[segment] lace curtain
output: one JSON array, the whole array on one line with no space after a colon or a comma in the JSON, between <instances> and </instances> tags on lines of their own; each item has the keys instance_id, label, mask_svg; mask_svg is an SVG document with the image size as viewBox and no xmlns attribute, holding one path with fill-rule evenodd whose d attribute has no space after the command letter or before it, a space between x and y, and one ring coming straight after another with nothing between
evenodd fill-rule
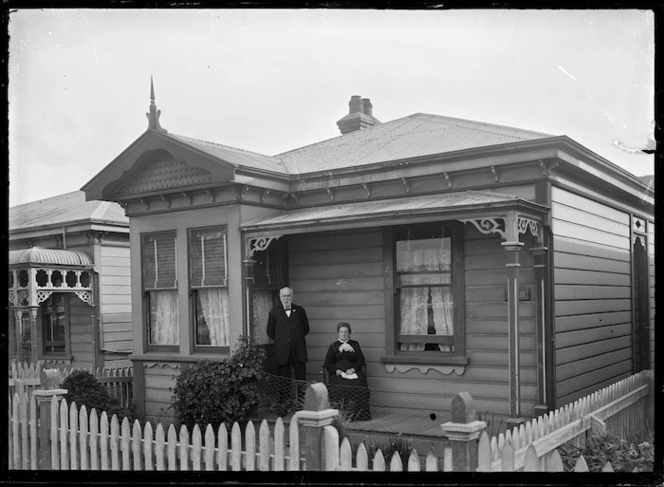
<instances>
[{"instance_id":1,"label":"lace curtain","mask_svg":"<svg viewBox=\"0 0 664 487\"><path fill-rule=\"evenodd\" d=\"M254 342L258 344L266 344L270 342L266 329L267 325L268 315L273 303L271 291L261 291L255 290L253 294L252 309L253 307L253 320L252 325Z\"/></svg>"},{"instance_id":2,"label":"lace curtain","mask_svg":"<svg viewBox=\"0 0 664 487\"><path fill-rule=\"evenodd\" d=\"M204 343L214 346L229 346L229 300L227 288L215 288L213 289L199 289L197 292L199 303L199 308L208 330L209 336L209 343ZM204 325L202 323L198 323L199 327Z\"/></svg>"},{"instance_id":3,"label":"lace curtain","mask_svg":"<svg viewBox=\"0 0 664 487\"><path fill-rule=\"evenodd\" d=\"M150 292L151 315L151 344L160 345L177 345L179 342L179 318L177 298L177 291L173 290L167 291L154 291Z\"/></svg>"},{"instance_id":4,"label":"lace curtain","mask_svg":"<svg viewBox=\"0 0 664 487\"><path fill-rule=\"evenodd\" d=\"M453 299L451 287L430 286L426 284L443 283L447 276L426 274L421 276L413 275L407 276L410 284L422 283L422 287L405 287L401 289L400 297L400 333L410 335L427 335L429 322L428 308L430 303L433 316L433 323L436 335L453 335ZM397 272L422 272L449 271L451 267L450 238L437 238L397 242ZM423 343L400 343L398 348L402 351L421 351L425 349L424 340ZM452 346L439 343L438 348L442 351L452 351Z\"/></svg>"}]
</instances>

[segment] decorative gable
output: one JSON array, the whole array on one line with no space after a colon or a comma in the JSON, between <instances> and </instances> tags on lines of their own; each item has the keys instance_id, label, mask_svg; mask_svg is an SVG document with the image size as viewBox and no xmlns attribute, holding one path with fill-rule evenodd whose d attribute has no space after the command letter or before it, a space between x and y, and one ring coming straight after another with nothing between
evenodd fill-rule
<instances>
[{"instance_id":1,"label":"decorative gable","mask_svg":"<svg viewBox=\"0 0 664 487\"><path fill-rule=\"evenodd\" d=\"M125 184L118 189L116 196L120 198L141 194L157 192L168 192L176 189L195 186L212 182L211 172L201 168L189 166L185 161L173 159L169 153L163 153L159 159L146 164Z\"/></svg>"}]
</instances>

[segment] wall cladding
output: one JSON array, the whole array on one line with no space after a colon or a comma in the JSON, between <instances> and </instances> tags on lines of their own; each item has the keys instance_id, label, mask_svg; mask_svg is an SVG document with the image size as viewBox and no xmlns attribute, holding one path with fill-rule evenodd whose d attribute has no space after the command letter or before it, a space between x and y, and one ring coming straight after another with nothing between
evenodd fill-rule
<instances>
[{"instance_id":1,"label":"wall cladding","mask_svg":"<svg viewBox=\"0 0 664 487\"><path fill-rule=\"evenodd\" d=\"M554 186L552 190L552 226L554 237L555 331L557 408L608 384L627 376L631 371L631 297L629 215Z\"/></svg>"}]
</instances>

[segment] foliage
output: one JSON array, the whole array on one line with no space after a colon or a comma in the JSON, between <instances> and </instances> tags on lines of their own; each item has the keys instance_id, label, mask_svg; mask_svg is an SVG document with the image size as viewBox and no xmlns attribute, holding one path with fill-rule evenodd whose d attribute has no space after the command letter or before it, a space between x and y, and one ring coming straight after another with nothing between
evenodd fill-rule
<instances>
[{"instance_id":1,"label":"foliage","mask_svg":"<svg viewBox=\"0 0 664 487\"><path fill-rule=\"evenodd\" d=\"M98 381L94 375L87 371L81 370L75 370L65 378L62 384L62 388L69 390L63 398L70 404L74 401L79 408L84 405L89 413L94 407L100 415L105 410L110 420L114 414L118 416L119 421L126 417L131 423L137 418L133 408L124 408L117 399L111 396L105 386Z\"/></svg>"},{"instance_id":2,"label":"foliage","mask_svg":"<svg viewBox=\"0 0 664 487\"><path fill-rule=\"evenodd\" d=\"M398 452L403 465L406 465L412 448L412 439L408 440L399 434L394 434L381 441L378 440L374 437L365 436L363 441L359 441L352 433L349 427L351 420L343 410L340 410L339 416L335 418L332 424L338 431L340 441L347 437L350 443L353 458L355 460L360 443L364 444L367 453L369 470L373 468L373 459L379 449L383 456L387 471L389 467L394 452Z\"/></svg>"},{"instance_id":3,"label":"foliage","mask_svg":"<svg viewBox=\"0 0 664 487\"><path fill-rule=\"evenodd\" d=\"M493 436L497 437L501 432L505 433L507 424L502 416L498 422L496 419L496 414L487 412L483 413L477 413L477 420L486 422L486 426L485 430L490 439Z\"/></svg>"},{"instance_id":4,"label":"foliage","mask_svg":"<svg viewBox=\"0 0 664 487\"><path fill-rule=\"evenodd\" d=\"M635 468L640 472L653 472L654 458L654 449L652 436L648 441L637 441L622 439L612 435L608 435L600 438L590 438L587 442L585 448L581 449L568 445L559 448L565 471L571 471L580 455L586 460L589 472L600 472L608 461L615 472L632 472Z\"/></svg>"},{"instance_id":5,"label":"foliage","mask_svg":"<svg viewBox=\"0 0 664 487\"><path fill-rule=\"evenodd\" d=\"M198 362L181 373L176 379L175 387L171 390L173 394L173 402L171 406L175 411L175 419L179 425L186 425L190 430L196 423L204 430L209 423L216 429L223 422L230 426L235 422L244 425L259 404L259 382L263 374L263 366L264 352L259 348L252 346L242 340L228 361L221 362L206 360Z\"/></svg>"}]
</instances>

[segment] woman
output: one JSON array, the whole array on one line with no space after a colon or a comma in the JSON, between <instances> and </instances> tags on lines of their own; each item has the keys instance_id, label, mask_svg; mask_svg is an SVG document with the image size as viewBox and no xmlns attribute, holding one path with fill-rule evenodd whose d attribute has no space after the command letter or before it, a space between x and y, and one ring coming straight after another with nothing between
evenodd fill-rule
<instances>
[{"instance_id":1,"label":"woman","mask_svg":"<svg viewBox=\"0 0 664 487\"><path fill-rule=\"evenodd\" d=\"M348 413L349 420L365 421L371 419L369 407L369 391L363 369L365 361L359 342L350 339L351 329L350 324L342 322L337 325L338 340L330 345L323 366L329 375L328 384L328 390L331 403Z\"/></svg>"}]
</instances>

